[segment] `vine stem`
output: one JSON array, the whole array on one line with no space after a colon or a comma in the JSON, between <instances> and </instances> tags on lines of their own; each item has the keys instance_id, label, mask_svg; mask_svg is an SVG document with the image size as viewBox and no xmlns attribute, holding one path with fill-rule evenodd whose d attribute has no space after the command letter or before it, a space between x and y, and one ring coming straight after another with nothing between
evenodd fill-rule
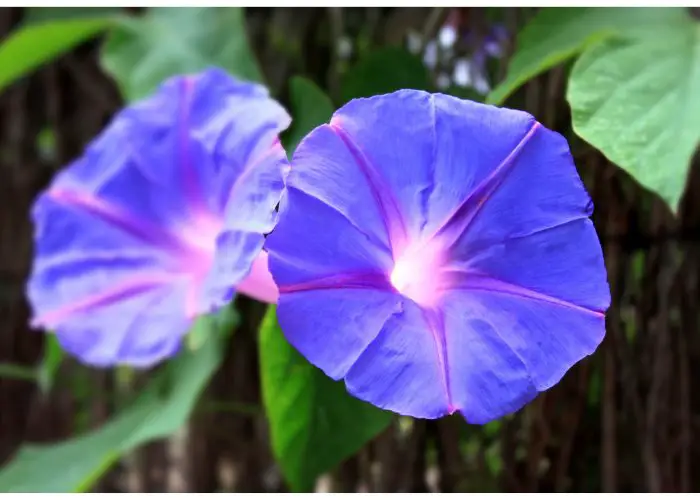
<instances>
[{"instance_id":1,"label":"vine stem","mask_svg":"<svg viewBox=\"0 0 700 500\"><path fill-rule=\"evenodd\" d=\"M34 368L18 365L7 363L0 363L0 378L4 378L36 382L38 377L35 369Z\"/></svg>"}]
</instances>

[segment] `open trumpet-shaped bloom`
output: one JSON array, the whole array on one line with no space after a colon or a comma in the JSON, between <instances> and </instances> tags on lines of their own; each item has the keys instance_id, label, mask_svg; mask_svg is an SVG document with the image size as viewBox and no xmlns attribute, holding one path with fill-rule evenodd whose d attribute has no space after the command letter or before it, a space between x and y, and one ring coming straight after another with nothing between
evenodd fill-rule
<instances>
[{"instance_id":1,"label":"open trumpet-shaped bloom","mask_svg":"<svg viewBox=\"0 0 700 500\"><path fill-rule=\"evenodd\" d=\"M590 219L592 204L578 176L564 138L540 125L529 114L418 91L406 90L387 95L352 101L335 113L329 124L316 128L302 142L295 153L278 226L266 241L272 275L279 287L278 320L289 342L333 379L344 379L349 392L382 408L417 417L433 418L459 411L470 422L483 423L518 409L557 382L573 364L594 351L604 336L604 315L610 299L600 244Z\"/></svg>"},{"instance_id":2,"label":"open trumpet-shaped bloom","mask_svg":"<svg viewBox=\"0 0 700 500\"><path fill-rule=\"evenodd\" d=\"M193 76L175 77L165 82L153 95L121 111L79 159L66 168L38 198L32 212L35 225L35 258L27 290L34 313L33 324L54 331L63 347L87 363L97 365L128 364L145 367L174 354L197 314L214 311L231 299L237 287L261 300L276 301L276 291L266 274L266 255L260 253L266 235L276 224L276 210L289 166L277 136L291 122L287 112L259 85L238 81L214 68Z\"/></svg>"}]
</instances>

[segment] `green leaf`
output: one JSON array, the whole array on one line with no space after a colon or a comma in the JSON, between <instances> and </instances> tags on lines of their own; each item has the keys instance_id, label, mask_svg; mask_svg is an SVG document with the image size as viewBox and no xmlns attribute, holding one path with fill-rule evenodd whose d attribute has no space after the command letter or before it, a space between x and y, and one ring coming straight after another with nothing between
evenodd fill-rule
<instances>
[{"instance_id":1,"label":"green leaf","mask_svg":"<svg viewBox=\"0 0 700 500\"><path fill-rule=\"evenodd\" d=\"M240 316L237 310L233 307L225 307L217 312L209 314L203 315L197 318L186 339L187 348L194 350L199 349L207 340L212 335L211 331L224 332L232 332L240 324Z\"/></svg>"},{"instance_id":2,"label":"green leaf","mask_svg":"<svg viewBox=\"0 0 700 500\"><path fill-rule=\"evenodd\" d=\"M39 366L37 375L39 386L42 392L46 393L51 390L56 375L64 359L64 352L54 334L47 334L45 338L45 345L43 358Z\"/></svg>"},{"instance_id":3,"label":"green leaf","mask_svg":"<svg viewBox=\"0 0 700 500\"><path fill-rule=\"evenodd\" d=\"M363 445L387 427L393 415L348 395L343 382L335 382L303 358L285 339L277 323L275 307L270 307L261 327L260 344L263 398L270 428L273 451L291 488L295 491L311 491L317 478L357 452Z\"/></svg>"},{"instance_id":4,"label":"green leaf","mask_svg":"<svg viewBox=\"0 0 700 500\"><path fill-rule=\"evenodd\" d=\"M586 48L610 36L620 36L633 38L643 36L648 32L660 29L684 15L684 9L666 8L542 8L518 35L515 53L510 61L506 77L487 97L486 102L490 104L502 104L510 94L530 79L580 53Z\"/></svg>"},{"instance_id":5,"label":"green leaf","mask_svg":"<svg viewBox=\"0 0 700 500\"><path fill-rule=\"evenodd\" d=\"M275 309L271 306L262 324L260 334L261 373L263 398L271 432L273 450L291 488L296 491L311 491L318 476L338 465L342 460L352 455L389 424L392 415L349 396L342 383L332 381L319 370L308 363L284 338L277 323ZM326 94L306 78L296 77L290 81L290 104L293 123L282 139L290 156L303 137L317 126L329 121L334 110L333 104Z\"/></svg>"},{"instance_id":6,"label":"green leaf","mask_svg":"<svg viewBox=\"0 0 700 500\"><path fill-rule=\"evenodd\" d=\"M37 381L37 375L34 368L10 363L0 363L0 378L33 382Z\"/></svg>"},{"instance_id":7,"label":"green leaf","mask_svg":"<svg viewBox=\"0 0 700 500\"><path fill-rule=\"evenodd\" d=\"M207 342L196 351L184 350L181 355L164 366L131 406L101 428L71 440L53 445L25 445L14 460L0 472L0 492L84 492L124 454L136 447L151 441L169 436L185 424L201 392L222 361L225 335L211 335Z\"/></svg>"},{"instance_id":8,"label":"green leaf","mask_svg":"<svg viewBox=\"0 0 700 500\"><path fill-rule=\"evenodd\" d=\"M283 142L290 158L300 141L312 130L319 125L327 122L331 119L334 109L333 105L329 97L311 81L305 78L296 76L291 79L290 86L290 97L291 113L293 120L290 128L285 132Z\"/></svg>"},{"instance_id":9,"label":"green leaf","mask_svg":"<svg viewBox=\"0 0 700 500\"><path fill-rule=\"evenodd\" d=\"M120 86L124 96L131 100L139 99L153 91L163 80L175 75L199 72L209 67L216 66L225 69L231 74L244 79L260 81L262 76L248 42L245 31L244 12L242 8L151 8L148 13L138 18L123 20L112 32L102 52L102 64L107 71L112 74Z\"/></svg>"},{"instance_id":10,"label":"green leaf","mask_svg":"<svg viewBox=\"0 0 700 500\"><path fill-rule=\"evenodd\" d=\"M27 7L22 21L26 24L50 21L71 19L102 18L120 15L123 9L116 7Z\"/></svg>"},{"instance_id":11,"label":"green leaf","mask_svg":"<svg viewBox=\"0 0 700 500\"><path fill-rule=\"evenodd\" d=\"M344 102L357 98L389 93L402 89L429 90L431 86L429 75L420 58L399 47L386 47L370 53L349 70L341 82L341 95Z\"/></svg>"},{"instance_id":12,"label":"green leaf","mask_svg":"<svg viewBox=\"0 0 700 500\"><path fill-rule=\"evenodd\" d=\"M567 97L572 109L573 126L576 133L601 151L612 161L632 175L640 184L657 193L676 211L684 189L691 160L700 140L700 25L685 14L664 31L650 31L642 38L627 41L609 40L586 51L575 64L570 78Z\"/></svg>"},{"instance_id":13,"label":"green leaf","mask_svg":"<svg viewBox=\"0 0 700 500\"><path fill-rule=\"evenodd\" d=\"M44 128L37 134L36 138L35 147L41 158L49 162L53 162L57 159L56 136L54 131L50 128Z\"/></svg>"},{"instance_id":14,"label":"green leaf","mask_svg":"<svg viewBox=\"0 0 700 500\"><path fill-rule=\"evenodd\" d=\"M100 33L112 25L116 18L112 16L103 16L88 18L64 19L26 24L13 32L0 46L0 91L10 84L58 56L69 51L76 46Z\"/></svg>"},{"instance_id":15,"label":"green leaf","mask_svg":"<svg viewBox=\"0 0 700 500\"><path fill-rule=\"evenodd\" d=\"M456 97L460 99L464 99L473 101L478 102L484 102L484 96L472 88L464 87L460 87L456 85L452 85L445 90L444 93Z\"/></svg>"}]
</instances>

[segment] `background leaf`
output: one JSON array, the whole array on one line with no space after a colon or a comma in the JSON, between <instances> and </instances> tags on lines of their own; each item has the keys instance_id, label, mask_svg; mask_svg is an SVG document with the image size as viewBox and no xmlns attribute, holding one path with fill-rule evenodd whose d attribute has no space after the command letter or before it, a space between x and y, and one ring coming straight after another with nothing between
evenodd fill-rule
<instances>
[{"instance_id":1,"label":"background leaf","mask_svg":"<svg viewBox=\"0 0 700 500\"><path fill-rule=\"evenodd\" d=\"M318 476L334 468L344 460L358 451L369 440L386 428L393 415L348 395L343 382L335 382L301 356L285 339L278 324L275 307L270 307L261 327L260 344L263 398L269 423L274 453L291 488L296 491L311 491Z\"/></svg>"},{"instance_id":2,"label":"background leaf","mask_svg":"<svg viewBox=\"0 0 700 500\"><path fill-rule=\"evenodd\" d=\"M651 30L643 37L628 41L609 40L582 54L571 73L567 97L572 109L573 127L577 134L600 150L612 161L628 172L642 185L658 193L676 211L685 185L690 162L700 140L700 25L685 14L665 30Z\"/></svg>"},{"instance_id":3,"label":"background leaf","mask_svg":"<svg viewBox=\"0 0 700 500\"><path fill-rule=\"evenodd\" d=\"M245 32L243 8L152 8L140 18L124 19L113 31L103 49L102 62L105 69L115 77L124 95L130 100L138 99L153 91L163 80L174 75L198 72L212 66L217 66L242 79L260 81L262 77L256 61L252 53Z\"/></svg>"},{"instance_id":4,"label":"background leaf","mask_svg":"<svg viewBox=\"0 0 700 500\"><path fill-rule=\"evenodd\" d=\"M45 338L43 356L38 368L37 379L40 388L42 392L47 393L51 390L56 376L64 358L64 352L54 334L47 334Z\"/></svg>"},{"instance_id":5,"label":"background leaf","mask_svg":"<svg viewBox=\"0 0 700 500\"><path fill-rule=\"evenodd\" d=\"M24 23L28 24L40 22L71 19L102 18L119 15L123 10L118 7L27 7L23 19Z\"/></svg>"},{"instance_id":6,"label":"background leaf","mask_svg":"<svg viewBox=\"0 0 700 500\"><path fill-rule=\"evenodd\" d=\"M119 457L138 446L157 439L169 436L186 423L199 395L222 361L225 335L211 334L208 340L196 351L184 350L180 356L164 366L143 391L133 405L99 429L73 439L54 445L27 445L23 447L13 461L0 471L0 492L78 492L87 490Z\"/></svg>"},{"instance_id":7,"label":"background leaf","mask_svg":"<svg viewBox=\"0 0 700 500\"><path fill-rule=\"evenodd\" d=\"M26 381L33 382L37 381L37 374L34 368L16 364L2 362L4 363L0 363L0 379L5 379Z\"/></svg>"},{"instance_id":8,"label":"background leaf","mask_svg":"<svg viewBox=\"0 0 700 500\"><path fill-rule=\"evenodd\" d=\"M341 84L341 92L343 103L355 98L366 97L393 92L402 89L429 90L431 86L428 72L420 58L399 47L388 47L371 52L350 69L344 77Z\"/></svg>"},{"instance_id":9,"label":"background leaf","mask_svg":"<svg viewBox=\"0 0 700 500\"><path fill-rule=\"evenodd\" d=\"M196 318L195 322L186 338L186 344L189 349L196 350L200 348L209 338L213 332L231 332L240 324L240 316L235 307L231 306L222 309L215 313L205 314Z\"/></svg>"},{"instance_id":10,"label":"background leaf","mask_svg":"<svg viewBox=\"0 0 700 500\"><path fill-rule=\"evenodd\" d=\"M16 80L99 33L111 26L117 18L109 14L101 17L61 19L26 24L15 31L0 46L0 91Z\"/></svg>"},{"instance_id":11,"label":"background leaf","mask_svg":"<svg viewBox=\"0 0 700 500\"><path fill-rule=\"evenodd\" d=\"M621 36L633 38L645 35L651 31L666 30L667 24L685 15L684 9L666 8L542 8L517 36L516 50L509 64L506 77L487 97L486 102L490 104L502 104L508 96L524 83L550 68L580 53L587 47L609 36Z\"/></svg>"},{"instance_id":12,"label":"background leaf","mask_svg":"<svg viewBox=\"0 0 700 500\"><path fill-rule=\"evenodd\" d=\"M290 97L291 113L294 119L290 127L285 133L283 143L290 158L300 141L313 129L331 119L334 109L333 105L329 97L311 81L302 77L292 77L290 84Z\"/></svg>"}]
</instances>

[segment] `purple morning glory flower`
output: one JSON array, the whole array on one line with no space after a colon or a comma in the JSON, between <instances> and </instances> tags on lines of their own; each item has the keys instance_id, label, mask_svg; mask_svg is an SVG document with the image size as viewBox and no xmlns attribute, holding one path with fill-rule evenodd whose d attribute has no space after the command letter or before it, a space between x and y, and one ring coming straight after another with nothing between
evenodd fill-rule
<instances>
[{"instance_id":1,"label":"purple morning glory flower","mask_svg":"<svg viewBox=\"0 0 700 500\"><path fill-rule=\"evenodd\" d=\"M276 225L276 210L289 166L277 135L289 125L290 117L262 86L235 80L219 69L211 69L196 75L170 78L151 96L124 109L74 163L58 175L49 188L39 196L32 211L35 224L35 258L27 292L34 311L33 325L54 331L63 347L86 363L101 366L117 364L148 366L174 354L197 315L215 310L230 301L237 286L259 299L275 301L277 292L266 285L266 255L260 253L265 235Z\"/></svg>"},{"instance_id":2,"label":"purple morning glory flower","mask_svg":"<svg viewBox=\"0 0 700 500\"><path fill-rule=\"evenodd\" d=\"M335 113L329 124L318 127L303 140L294 155L279 223L267 240L271 273L279 288L278 319L289 342L333 379L344 379L350 393L380 407L414 417L435 418L458 411L471 423L483 423L515 411L557 382L572 365L595 350L604 336L604 315L610 299L600 244L589 216L593 207L575 168L565 138L541 126L527 113L479 104L444 95L408 90L352 101Z\"/></svg>"}]
</instances>

